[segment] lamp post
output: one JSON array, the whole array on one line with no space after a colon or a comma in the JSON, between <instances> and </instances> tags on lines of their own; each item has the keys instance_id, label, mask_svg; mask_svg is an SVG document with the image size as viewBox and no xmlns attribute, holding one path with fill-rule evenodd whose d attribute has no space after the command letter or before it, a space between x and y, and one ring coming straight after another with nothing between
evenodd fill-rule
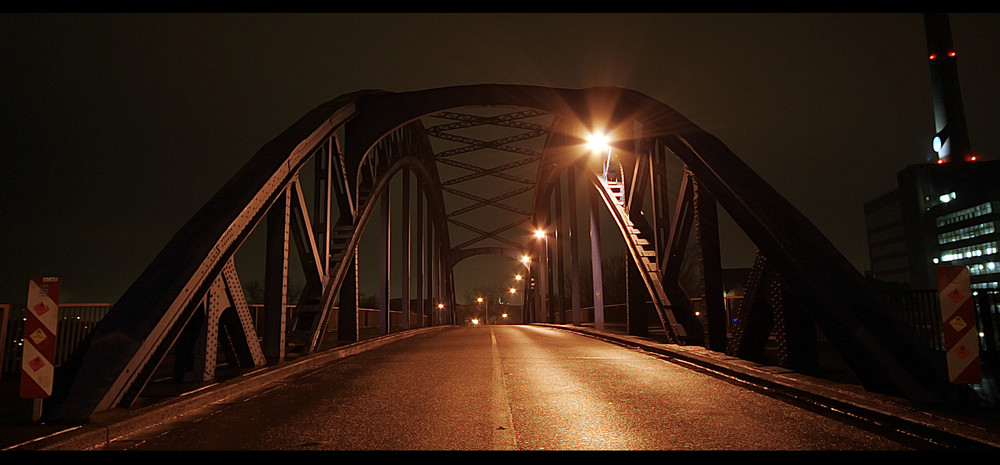
<instances>
[{"instance_id":1,"label":"lamp post","mask_svg":"<svg viewBox=\"0 0 1000 465\"><path fill-rule=\"evenodd\" d=\"M522 275L518 274L515 275L515 280L516 282L514 287L511 287L511 294L513 294L516 292L515 289L516 286L521 284L522 279L523 279ZM524 304L524 297L522 297L522 307ZM522 295L526 295L526 293ZM513 303L513 299L512 297L512 301Z\"/></svg>"},{"instance_id":2,"label":"lamp post","mask_svg":"<svg viewBox=\"0 0 1000 465\"><path fill-rule=\"evenodd\" d=\"M529 321L528 316L529 296L534 295L529 292L527 281L524 285L524 296L522 297L521 320L522 323L526 323ZM527 255L523 255L520 260L522 264L526 267L526 275L530 276L530 268L531 258Z\"/></svg>"},{"instance_id":3,"label":"lamp post","mask_svg":"<svg viewBox=\"0 0 1000 465\"><path fill-rule=\"evenodd\" d=\"M549 257L547 235L543 229L535 229L534 236L538 239L544 239L544 253L543 257L545 265L540 274L543 280L539 280L538 285L541 290L540 294L542 297L540 298L541 308L540 307L541 314L548 318L548 298L547 285L549 277Z\"/></svg>"}]
</instances>

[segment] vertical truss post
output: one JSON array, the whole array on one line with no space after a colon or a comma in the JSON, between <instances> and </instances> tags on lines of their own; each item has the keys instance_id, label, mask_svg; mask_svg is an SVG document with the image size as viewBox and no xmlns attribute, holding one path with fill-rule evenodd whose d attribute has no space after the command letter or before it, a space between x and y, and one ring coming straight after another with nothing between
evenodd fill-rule
<instances>
[{"instance_id":1,"label":"vertical truss post","mask_svg":"<svg viewBox=\"0 0 1000 465\"><path fill-rule=\"evenodd\" d=\"M264 354L270 364L282 363L285 357L285 340L287 316L285 309L287 298L288 256L288 246L290 231L289 219L290 215L290 190L286 189L267 213L266 236L264 326Z\"/></svg>"},{"instance_id":2,"label":"vertical truss post","mask_svg":"<svg viewBox=\"0 0 1000 465\"><path fill-rule=\"evenodd\" d=\"M577 193L576 188L578 164L574 164L569 167L567 181L568 202L569 216L570 216L568 229L570 253L570 273L572 320L574 325L582 325L582 314L580 298L580 293L579 244L579 237L577 207Z\"/></svg>"},{"instance_id":3,"label":"vertical truss post","mask_svg":"<svg viewBox=\"0 0 1000 465\"><path fill-rule=\"evenodd\" d=\"M554 249L553 254L556 262L556 266L553 281L555 291L554 304L553 304L555 316L554 323L560 324L565 323L564 297L566 292L565 287L564 247L563 240L562 195L562 188L561 177L558 177L554 189L554 197L555 211L554 209L553 233Z\"/></svg>"},{"instance_id":4,"label":"vertical truss post","mask_svg":"<svg viewBox=\"0 0 1000 465\"><path fill-rule=\"evenodd\" d=\"M453 275L453 270L451 267L447 267L443 281L448 307L452 309L452 310L450 315L454 323L456 314L454 309L456 304ZM442 260L446 261L448 259L443 255Z\"/></svg>"},{"instance_id":5,"label":"vertical truss post","mask_svg":"<svg viewBox=\"0 0 1000 465\"><path fill-rule=\"evenodd\" d=\"M338 340L345 341L358 341L360 329L358 314L359 307L358 296L358 275L357 271L358 257L358 250L356 246L353 251L345 250L347 265L345 276L339 292L338 325Z\"/></svg>"},{"instance_id":6,"label":"vertical truss post","mask_svg":"<svg viewBox=\"0 0 1000 465\"><path fill-rule=\"evenodd\" d=\"M410 279L411 253L410 249L411 243L410 206L410 176L408 167L401 170L402 181L401 191L400 252L401 263L400 270L401 314L401 322L403 331L410 329L411 310L410 305Z\"/></svg>"},{"instance_id":7,"label":"vertical truss post","mask_svg":"<svg viewBox=\"0 0 1000 465\"><path fill-rule=\"evenodd\" d=\"M647 302L650 298L649 293L641 276L638 263L633 259L631 254L625 254L627 301L627 308L626 312L627 324L627 331L629 335L644 336L648 335L649 329L649 323L647 315Z\"/></svg>"},{"instance_id":8,"label":"vertical truss post","mask_svg":"<svg viewBox=\"0 0 1000 465\"><path fill-rule=\"evenodd\" d=\"M380 243L380 252L379 263L380 269L379 300L379 329L381 334L388 334L391 330L390 305L390 254L390 189L388 184L382 193L380 200L380 216L381 224L379 245Z\"/></svg>"},{"instance_id":9,"label":"vertical truss post","mask_svg":"<svg viewBox=\"0 0 1000 465\"><path fill-rule=\"evenodd\" d=\"M632 157L633 161L631 165L634 168L631 176L625 176L630 179L628 194L626 198L626 210L629 217L633 222L643 215L643 205L649 181L648 173L650 168L650 155L647 153L643 153L636 157ZM640 144L644 150L647 146L646 143Z\"/></svg>"},{"instance_id":10,"label":"vertical truss post","mask_svg":"<svg viewBox=\"0 0 1000 465\"><path fill-rule=\"evenodd\" d=\"M323 276L329 275L330 265L330 238L331 224L330 215L332 207L331 203L333 196L333 172L332 137L330 142L324 144L314 157L314 203L313 226L320 259L320 268Z\"/></svg>"},{"instance_id":11,"label":"vertical truss post","mask_svg":"<svg viewBox=\"0 0 1000 465\"><path fill-rule=\"evenodd\" d=\"M538 277L536 281L537 301L538 306L531 322L549 321L548 318L549 307L548 302L551 294L548 283L549 279L548 240L547 232L546 236L534 242L539 252L535 255L539 257L536 273ZM547 226L547 218L540 223Z\"/></svg>"},{"instance_id":12,"label":"vertical truss post","mask_svg":"<svg viewBox=\"0 0 1000 465\"><path fill-rule=\"evenodd\" d=\"M680 284L680 270L685 258L689 238L694 222L694 176L688 171L681 182L674 218L666 244L663 260L661 280L663 289L671 304L674 315L687 332L686 343L694 345L702 344L704 340L704 330L700 321L694 316L693 305L688 296Z\"/></svg>"},{"instance_id":13,"label":"vertical truss post","mask_svg":"<svg viewBox=\"0 0 1000 465\"><path fill-rule=\"evenodd\" d=\"M436 262L435 258L437 238L437 233L433 226L434 221L430 217L432 212L428 208L428 218L426 246L427 250L425 263L426 269L426 284L431 325L438 325L443 324L438 306L441 301L436 290L437 277L436 274Z\"/></svg>"},{"instance_id":14,"label":"vertical truss post","mask_svg":"<svg viewBox=\"0 0 1000 465\"><path fill-rule=\"evenodd\" d=\"M665 155L661 144L654 142L650 148L649 177L651 205L651 216L655 248L657 257L664 257L670 229L669 216L668 182Z\"/></svg>"},{"instance_id":15,"label":"vertical truss post","mask_svg":"<svg viewBox=\"0 0 1000 465\"><path fill-rule=\"evenodd\" d=\"M422 271L425 246L424 241L424 226L423 222L424 218L422 183L418 182L416 186L416 221L415 230L416 234L415 243L415 259L414 268L416 271L416 281L415 285L416 293L415 299L418 314L416 326L421 327L425 326L425 319L426 307L424 297L424 275Z\"/></svg>"},{"instance_id":16,"label":"vertical truss post","mask_svg":"<svg viewBox=\"0 0 1000 465\"><path fill-rule=\"evenodd\" d=\"M721 270L721 259L717 205L715 201L700 183L695 180L693 198L696 235L701 257L702 282L704 291L703 299L706 313L708 340L706 345L710 350L724 351L727 343L726 320Z\"/></svg>"},{"instance_id":17,"label":"vertical truss post","mask_svg":"<svg viewBox=\"0 0 1000 465\"><path fill-rule=\"evenodd\" d=\"M589 196L589 205L591 254L593 293L594 323L596 329L601 330L605 329L604 300L602 268L600 221L599 213L601 200L597 191L593 189L587 189Z\"/></svg>"}]
</instances>

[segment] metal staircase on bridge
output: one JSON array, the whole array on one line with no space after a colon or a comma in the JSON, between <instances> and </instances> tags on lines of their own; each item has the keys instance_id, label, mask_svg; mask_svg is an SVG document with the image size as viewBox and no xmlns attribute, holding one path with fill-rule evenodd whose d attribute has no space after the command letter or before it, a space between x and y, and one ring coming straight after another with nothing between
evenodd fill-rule
<instances>
[{"instance_id":1,"label":"metal staircase on bridge","mask_svg":"<svg viewBox=\"0 0 1000 465\"><path fill-rule=\"evenodd\" d=\"M294 317L291 322L291 326L286 336L286 352L290 354L302 354L311 352L317 343L317 338L322 332L321 328L328 320L330 309L325 308L322 303L303 302L296 306ZM331 229L329 242L330 270L337 270L345 259L353 256L349 251L350 243L358 227L353 221L346 224L342 221L351 221L350 218L341 217ZM371 197L371 190L362 186L358 195L356 211L363 211Z\"/></svg>"},{"instance_id":2,"label":"metal staircase on bridge","mask_svg":"<svg viewBox=\"0 0 1000 465\"><path fill-rule=\"evenodd\" d=\"M604 177L598 176L603 198L608 206L614 220L621 230L633 259L639 270L647 289L651 296L654 307L669 340L673 343L683 343L688 334L683 326L679 324L671 308L671 302L663 286L661 271L659 267L655 245L643 236L643 232L630 220L625 200L625 187L623 181L610 181Z\"/></svg>"}]
</instances>

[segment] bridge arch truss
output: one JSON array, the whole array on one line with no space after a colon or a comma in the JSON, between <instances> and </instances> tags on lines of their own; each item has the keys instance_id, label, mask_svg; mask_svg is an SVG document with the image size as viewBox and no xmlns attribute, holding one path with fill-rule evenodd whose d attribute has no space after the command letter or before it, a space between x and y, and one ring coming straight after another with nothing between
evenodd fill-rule
<instances>
[{"instance_id":1,"label":"bridge arch truss","mask_svg":"<svg viewBox=\"0 0 1000 465\"><path fill-rule=\"evenodd\" d=\"M648 330L647 314L654 314L670 343L698 345L753 359L772 330L780 330L790 367L807 371L815 366L815 333L822 330L867 389L923 400L940 398L950 387L927 350L889 318L857 272L805 217L718 140L667 106L636 91L607 87L575 89L489 84L404 92L364 91L347 94L320 105L263 147L168 243L61 370L49 416L55 420L82 420L101 410L131 405L167 356L174 352L175 377L213 378L217 345L226 349L232 363L247 367L282 363L287 356L318 351L334 320L339 341L359 339L358 247L371 219L379 218L382 249L379 328L390 332L388 261L390 184L400 182L403 266L400 325L454 324L454 266L465 258L483 253L536 258L541 265L527 268L540 279L534 293L526 297L530 322L563 322L562 309L571 307L573 323L580 325L578 267L581 236L590 236L594 289L600 289L600 238L578 228L577 211L588 211L592 226L601 211L611 219L627 250L628 329L636 335ZM758 249L738 327L728 335L723 311L717 209L723 208ZM253 320L233 257L257 228L266 229L263 322ZM707 317L698 317L679 283L682 261L694 243ZM601 161L583 149L587 134L609 130L618 174L613 180L599 169ZM288 275L294 253L306 280L293 312L289 312ZM562 285L567 261L571 269L571 305L551 300L550 283ZM676 194L670 200L668 163L681 165ZM410 256L415 257L416 297L410 297ZM600 299L595 291L594 324L601 325ZM549 233L545 242L529 237L535 228ZM586 192L584 208L579 208L577 192ZM410 254L411 233L420 253ZM569 243L570 257L559 256Z\"/></svg>"}]
</instances>

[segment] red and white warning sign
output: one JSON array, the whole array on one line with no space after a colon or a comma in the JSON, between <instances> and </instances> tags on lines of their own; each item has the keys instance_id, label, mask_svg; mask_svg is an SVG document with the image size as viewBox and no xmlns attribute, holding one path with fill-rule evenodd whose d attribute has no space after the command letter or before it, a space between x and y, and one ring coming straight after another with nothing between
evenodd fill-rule
<instances>
[{"instance_id":1,"label":"red and white warning sign","mask_svg":"<svg viewBox=\"0 0 1000 465\"><path fill-rule=\"evenodd\" d=\"M22 398L45 398L50 396L52 392L58 316L59 279L54 277L43 277L30 280L27 302L27 312L24 331L20 393Z\"/></svg>"},{"instance_id":2,"label":"red and white warning sign","mask_svg":"<svg viewBox=\"0 0 1000 465\"><path fill-rule=\"evenodd\" d=\"M949 376L953 384L975 384L981 382L981 372L979 350L979 339L968 268L963 266L938 266L937 271L938 285Z\"/></svg>"}]
</instances>

